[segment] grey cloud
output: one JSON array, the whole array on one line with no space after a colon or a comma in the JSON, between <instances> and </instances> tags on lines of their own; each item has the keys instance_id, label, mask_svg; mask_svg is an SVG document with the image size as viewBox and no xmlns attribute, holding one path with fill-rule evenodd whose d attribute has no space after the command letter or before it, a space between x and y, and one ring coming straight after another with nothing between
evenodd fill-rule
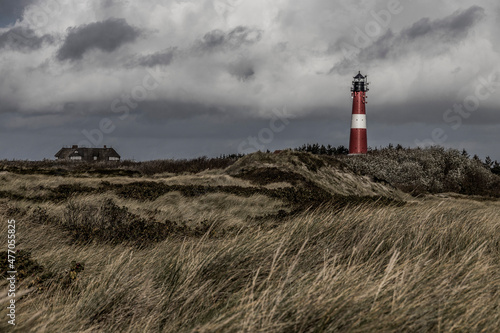
<instances>
[{"instance_id":1,"label":"grey cloud","mask_svg":"<svg viewBox=\"0 0 500 333\"><path fill-rule=\"evenodd\" d=\"M177 48L173 47L168 49L145 56L140 57L137 63L141 66L148 67L153 67L157 65L166 66L170 64L173 61Z\"/></svg>"},{"instance_id":2,"label":"grey cloud","mask_svg":"<svg viewBox=\"0 0 500 333\"><path fill-rule=\"evenodd\" d=\"M227 32L217 29L206 33L201 40L197 40L191 48L179 51L176 46L148 55L140 57L136 63L141 66L152 67L159 65L165 66L171 63L178 52L186 54L193 54L237 49L243 46L251 45L260 41L262 37L262 30L254 29L242 26L239 26ZM239 62L229 66L229 72L240 79L244 80L255 74L248 62Z\"/></svg>"},{"instance_id":3,"label":"grey cloud","mask_svg":"<svg viewBox=\"0 0 500 333\"><path fill-rule=\"evenodd\" d=\"M227 33L217 29L206 33L201 40L197 42L195 49L203 52L220 51L226 49L235 49L245 45L251 45L260 41L262 34L262 30L254 29L242 26L238 26Z\"/></svg>"},{"instance_id":4,"label":"grey cloud","mask_svg":"<svg viewBox=\"0 0 500 333\"><path fill-rule=\"evenodd\" d=\"M484 8L474 5L464 11L457 11L445 18L432 21L428 18L423 18L415 23L409 28L406 29L401 32L400 39L415 40L413 39L429 37L440 40L444 42L453 42L467 37L470 28L471 28L480 20L484 17L485 13Z\"/></svg>"},{"instance_id":5,"label":"grey cloud","mask_svg":"<svg viewBox=\"0 0 500 333\"><path fill-rule=\"evenodd\" d=\"M11 29L4 33L0 35L0 49L5 48L10 48L19 51L27 52L29 51L36 50L42 47L43 43L52 43L54 39L49 35L37 36L34 30L27 28L17 27Z\"/></svg>"},{"instance_id":6,"label":"grey cloud","mask_svg":"<svg viewBox=\"0 0 500 333\"><path fill-rule=\"evenodd\" d=\"M439 54L448 49L447 45L459 42L467 37L471 28L477 24L484 16L484 9L477 6L473 6L468 9L463 11L457 11L450 15L442 19L432 20L428 18L424 18L418 21L408 28L402 30L400 34L393 34L391 30L378 39L374 44L362 50L359 56L361 60L374 59L384 59L406 54L411 51L419 51L421 55L426 53L432 55Z\"/></svg>"},{"instance_id":7,"label":"grey cloud","mask_svg":"<svg viewBox=\"0 0 500 333\"><path fill-rule=\"evenodd\" d=\"M224 45L226 39L226 35L223 31L219 30L214 30L210 32L209 32L204 35L203 40L204 41L200 42L200 47L203 48L207 49L211 49Z\"/></svg>"},{"instance_id":8,"label":"grey cloud","mask_svg":"<svg viewBox=\"0 0 500 333\"><path fill-rule=\"evenodd\" d=\"M261 40L262 34L262 30L251 29L247 27L239 26L234 29L228 34L228 38L229 42L237 46L247 44L252 44L257 42Z\"/></svg>"},{"instance_id":9,"label":"grey cloud","mask_svg":"<svg viewBox=\"0 0 500 333\"><path fill-rule=\"evenodd\" d=\"M125 19L112 19L107 20L69 29L68 34L63 44L56 55L59 60L78 60L82 59L83 55L90 50L97 49L106 52L113 52L124 44L132 42L136 40L140 34L140 30L128 24Z\"/></svg>"},{"instance_id":10,"label":"grey cloud","mask_svg":"<svg viewBox=\"0 0 500 333\"><path fill-rule=\"evenodd\" d=\"M463 11L457 11L450 15L442 19L438 19L433 21L428 18L424 18L416 22L410 27L405 29L398 35L393 34L391 30L381 37L372 45L362 50L359 57L363 60L370 59L384 59L393 56L402 55L408 52L418 50L423 54L426 52L431 55L442 52L448 48L445 44L450 44L458 42L466 38L471 28L477 24L484 16L484 9L477 6L473 6L468 9Z\"/></svg>"},{"instance_id":11,"label":"grey cloud","mask_svg":"<svg viewBox=\"0 0 500 333\"><path fill-rule=\"evenodd\" d=\"M229 73L241 81L245 81L254 77L255 73L254 65L250 60L246 59L243 59L239 61L231 64L230 64L228 69Z\"/></svg>"},{"instance_id":12,"label":"grey cloud","mask_svg":"<svg viewBox=\"0 0 500 333\"><path fill-rule=\"evenodd\" d=\"M423 56L433 56L441 54L449 49L449 45L460 42L466 38L471 30L485 15L485 10L481 7L475 5L465 10L460 10L456 11L450 15L441 19L431 20L428 18L422 18L409 27L404 29L399 33L394 33L390 28L372 44L360 50L359 54L353 59L344 59L338 63L330 70L330 74L334 72L343 73L350 72L356 68L355 63L398 58L412 52L417 52ZM343 37L331 50L340 51L347 40Z\"/></svg>"},{"instance_id":13,"label":"grey cloud","mask_svg":"<svg viewBox=\"0 0 500 333\"><path fill-rule=\"evenodd\" d=\"M374 44L364 49L360 52L359 57L363 62L369 59L385 59L395 55L401 52L403 47L400 36L395 35L390 29L385 34L378 39Z\"/></svg>"}]
</instances>

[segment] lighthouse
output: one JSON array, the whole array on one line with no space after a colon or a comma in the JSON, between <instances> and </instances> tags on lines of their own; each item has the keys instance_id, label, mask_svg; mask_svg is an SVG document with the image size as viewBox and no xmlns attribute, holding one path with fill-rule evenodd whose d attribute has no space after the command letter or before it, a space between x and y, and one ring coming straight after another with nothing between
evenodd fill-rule
<instances>
[{"instance_id":1,"label":"lighthouse","mask_svg":"<svg viewBox=\"0 0 500 333\"><path fill-rule=\"evenodd\" d=\"M351 126L349 150L349 155L366 154L367 150L367 141L366 118L366 112L365 108L368 88L367 76L364 76L359 72L354 78L351 89L351 96L353 100Z\"/></svg>"}]
</instances>

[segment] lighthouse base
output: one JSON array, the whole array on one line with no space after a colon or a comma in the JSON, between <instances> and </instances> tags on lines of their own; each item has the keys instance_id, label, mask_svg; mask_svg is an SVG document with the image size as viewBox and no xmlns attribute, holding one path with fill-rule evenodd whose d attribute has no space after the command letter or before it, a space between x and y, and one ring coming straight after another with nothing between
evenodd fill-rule
<instances>
[{"instance_id":1,"label":"lighthouse base","mask_svg":"<svg viewBox=\"0 0 500 333\"><path fill-rule=\"evenodd\" d=\"M367 135L366 128L360 129L362 128L351 128L350 139L349 151L349 155L364 154L368 153L367 152Z\"/></svg>"}]
</instances>

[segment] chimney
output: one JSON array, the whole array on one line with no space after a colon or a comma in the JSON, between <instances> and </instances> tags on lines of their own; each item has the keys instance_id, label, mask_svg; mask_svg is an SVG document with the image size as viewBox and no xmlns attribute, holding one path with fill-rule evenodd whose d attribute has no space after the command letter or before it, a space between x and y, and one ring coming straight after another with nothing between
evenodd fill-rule
<instances>
[{"instance_id":1,"label":"chimney","mask_svg":"<svg viewBox=\"0 0 500 333\"><path fill-rule=\"evenodd\" d=\"M73 144L72 149L77 149L78 147L78 145L74 145Z\"/></svg>"},{"instance_id":2,"label":"chimney","mask_svg":"<svg viewBox=\"0 0 500 333\"><path fill-rule=\"evenodd\" d=\"M104 148L107 148L106 144L105 146L104 144Z\"/></svg>"}]
</instances>

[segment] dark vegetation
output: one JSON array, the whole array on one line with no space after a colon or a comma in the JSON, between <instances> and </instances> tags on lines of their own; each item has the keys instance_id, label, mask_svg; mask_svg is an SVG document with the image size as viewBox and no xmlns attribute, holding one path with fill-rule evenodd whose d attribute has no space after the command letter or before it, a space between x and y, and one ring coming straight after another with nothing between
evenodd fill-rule
<instances>
[{"instance_id":1,"label":"dark vegetation","mask_svg":"<svg viewBox=\"0 0 500 333\"><path fill-rule=\"evenodd\" d=\"M147 219L130 212L126 206L119 207L113 200L109 199L93 204L86 204L70 199L65 203L64 216L60 220L45 209L37 206L29 216L29 221L33 223L60 226L67 232L71 239L71 243L86 244L94 242L116 244L128 244L139 248L143 248L164 240L169 236L192 237L201 237L211 230L212 223L205 220L194 226L187 226L186 221L180 221L174 222L169 220L159 221L152 219ZM208 237L214 237L215 233L209 233Z\"/></svg>"},{"instance_id":2,"label":"dark vegetation","mask_svg":"<svg viewBox=\"0 0 500 333\"><path fill-rule=\"evenodd\" d=\"M23 249L15 252L16 279L20 282L26 282L27 289L28 288L34 289L37 293L41 293L47 290L52 285L57 285L64 288L68 288L77 280L78 276L84 269L84 264L74 261L69 264L70 268L61 274L55 274L37 262L32 256L31 252ZM0 258L5 259L0 261L0 278L6 278L10 275L6 272L10 270L8 266L8 251L0 252Z\"/></svg>"},{"instance_id":3,"label":"dark vegetation","mask_svg":"<svg viewBox=\"0 0 500 333\"><path fill-rule=\"evenodd\" d=\"M328 155L332 156L339 155L348 155L349 153L349 149L342 145L340 145L336 147L334 147L328 144L327 146L321 145L317 143L313 144L305 144L297 148L295 148L296 151L305 152L309 152L313 154L320 155Z\"/></svg>"},{"instance_id":4,"label":"dark vegetation","mask_svg":"<svg viewBox=\"0 0 500 333\"><path fill-rule=\"evenodd\" d=\"M47 270L35 260L33 259L30 251L24 250L17 250L14 255L15 259L14 264L17 272L16 279L21 282L26 281L28 288L36 288L38 292L44 291L53 281L55 277L53 273ZM9 254L6 250L0 253L0 258L3 258L0 262L0 278L5 279L11 275L6 272L12 270L8 268L9 263L7 259Z\"/></svg>"},{"instance_id":5,"label":"dark vegetation","mask_svg":"<svg viewBox=\"0 0 500 333\"><path fill-rule=\"evenodd\" d=\"M373 180L391 185L399 189L414 195L433 193L453 192L468 195L476 195L500 197L500 162L492 160L488 155L483 162L476 154L471 158L466 150L445 149L441 147L419 148L405 148L400 145L395 146L391 144L384 148L370 148L367 154L363 156L346 156L349 150L343 146L334 147L315 144L307 144L294 150L307 152L317 155L335 156L346 164L351 171L364 175L371 176Z\"/></svg>"},{"instance_id":6,"label":"dark vegetation","mask_svg":"<svg viewBox=\"0 0 500 333\"><path fill-rule=\"evenodd\" d=\"M386 148L374 149L364 156L346 157L342 159L351 171L373 177L374 180L386 182L397 188L414 195L429 193L453 192L466 195L474 195L500 197L500 177L497 173L498 167L498 162L493 162L488 158L483 162L476 155L471 159L465 150L461 152L453 149L445 149L441 147L434 147L423 149L418 148L413 149L390 145Z\"/></svg>"},{"instance_id":7,"label":"dark vegetation","mask_svg":"<svg viewBox=\"0 0 500 333\"><path fill-rule=\"evenodd\" d=\"M349 155L349 149L342 145L335 147L328 145L327 146L316 144L305 144L293 150L304 152L308 152L317 155L325 155L334 156ZM443 148L437 146L424 149L420 148L405 148L399 144L394 147L394 144L390 144L386 147L374 148L368 147L368 155L373 153L377 154L387 150L396 150L403 154L408 151L415 150L422 150L424 151L437 149L443 151ZM500 164L497 160L493 161L489 156L486 156L485 160L481 161L477 154L472 157L473 161L479 162L486 168L496 175L500 175ZM460 154L465 157L470 158L470 156L464 148ZM458 151L452 149L452 151Z\"/></svg>"},{"instance_id":8,"label":"dark vegetation","mask_svg":"<svg viewBox=\"0 0 500 333\"><path fill-rule=\"evenodd\" d=\"M67 202L62 224L65 229L69 231L74 241L84 243L94 240L109 242L116 244L124 242L133 243L139 246L153 242L162 241L170 234L175 231L176 224L167 220L162 223L147 220L129 212L127 207L118 207L110 198L101 203L89 205L75 202L71 200Z\"/></svg>"},{"instance_id":9,"label":"dark vegetation","mask_svg":"<svg viewBox=\"0 0 500 333\"><path fill-rule=\"evenodd\" d=\"M43 267L31 258L31 252L24 250L17 250L14 255L15 259L15 265L17 272L16 279L23 280L29 277L37 274L43 272ZM9 276L6 271L11 271L8 266L8 252L3 250L0 254L1 259L0 264L0 278L6 278Z\"/></svg>"},{"instance_id":10,"label":"dark vegetation","mask_svg":"<svg viewBox=\"0 0 500 333\"><path fill-rule=\"evenodd\" d=\"M213 158L201 157L193 159L169 160L157 160L142 162L138 162L127 160L111 163L97 162L99 163L89 163L83 162L48 160L38 161L4 160L0 161L0 171L6 171L19 174L39 174L61 176L73 176L81 174L109 176L144 176L162 173L195 173L210 169L219 169L224 168L232 164L243 155L239 154L231 154Z\"/></svg>"},{"instance_id":11,"label":"dark vegetation","mask_svg":"<svg viewBox=\"0 0 500 333\"><path fill-rule=\"evenodd\" d=\"M305 177L297 173L283 170L279 169L275 167L263 167L243 172L237 176L243 179L249 180L253 183L259 185L265 185L273 183L282 182L289 182L292 186L306 181Z\"/></svg>"}]
</instances>

